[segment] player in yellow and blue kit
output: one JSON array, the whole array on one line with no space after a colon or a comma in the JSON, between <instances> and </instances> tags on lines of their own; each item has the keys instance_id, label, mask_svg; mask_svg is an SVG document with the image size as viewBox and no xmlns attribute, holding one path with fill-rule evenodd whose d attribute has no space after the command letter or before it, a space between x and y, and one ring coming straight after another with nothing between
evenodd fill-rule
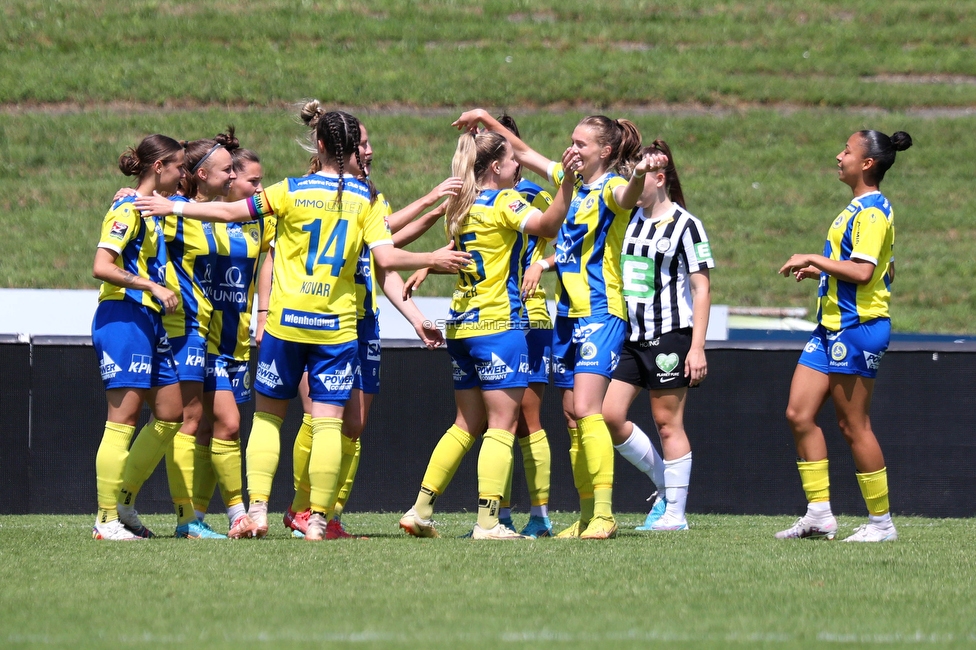
<instances>
[{"instance_id":1,"label":"player in yellow and blue kit","mask_svg":"<svg viewBox=\"0 0 976 650\"><path fill-rule=\"evenodd\" d=\"M203 416L203 385L206 369L206 354L212 307L208 296L215 261L216 245L213 225L175 217L164 218L163 228L169 260L167 282L177 292L178 307L164 316L163 322L173 346L184 406L183 425L165 454L168 481L177 518L176 536L180 538L224 538L198 520L192 503L193 473L197 431ZM217 200L226 196L235 177L230 151L239 146L232 126L212 139L197 140L187 144L184 164L186 169L177 200L203 202ZM129 526L142 526L134 509L136 497L148 474L133 481L124 481L120 492L119 517Z\"/></svg>"},{"instance_id":2,"label":"player in yellow and blue kit","mask_svg":"<svg viewBox=\"0 0 976 650\"><path fill-rule=\"evenodd\" d=\"M229 521L228 538L251 537L256 531L256 525L247 517L242 498L242 473L239 405L251 401L252 385L249 366L251 316L261 256L269 251L275 234L275 219L267 218L247 222L212 225L216 246L213 271L207 294L213 308L209 329L206 368L203 397L205 417L197 431L193 467L193 502L197 519L203 520L215 487L219 485ZM263 174L259 157L248 149L234 148L230 151L235 176L230 185L226 198L228 202L246 199L261 191Z\"/></svg>"},{"instance_id":3,"label":"player in yellow and blue kit","mask_svg":"<svg viewBox=\"0 0 976 650\"><path fill-rule=\"evenodd\" d=\"M830 507L827 450L822 430L816 424L815 418L828 396L834 401L839 427L851 448L860 487L870 516L868 523L857 528L845 541L874 542L894 540L898 537L890 516L886 467L883 454L870 424L869 411L876 375L890 338L889 300L891 284L894 278L894 224L892 207L878 189L887 171L895 161L896 152L909 148L913 142L906 132L897 132L890 137L875 130L854 132L837 158L839 179L850 187L855 197L830 227L822 255L794 254L779 271L798 280L818 278L818 327L803 350L793 377L787 414L797 449L799 474L808 502L807 513L790 528L776 534L776 538L834 538L838 527Z\"/></svg>"},{"instance_id":4,"label":"player in yellow and blue kit","mask_svg":"<svg viewBox=\"0 0 976 650\"><path fill-rule=\"evenodd\" d=\"M92 338L106 392L108 411L104 433L96 457L98 512L93 530L94 539L133 540L150 536L145 529L130 530L119 519L117 508L118 491L126 473L140 472L172 438L181 425L182 407L172 351L162 322L161 313L176 308L177 296L164 285L167 261L160 219L155 217L143 218L134 207L135 196L116 200L104 220L93 266L93 276L102 281L98 304L92 324ZM126 176L138 176L136 194L146 196L157 192L173 194L183 176L184 146L165 135L151 135L119 158L119 167ZM143 401L149 405L155 418L140 431L130 448Z\"/></svg>"},{"instance_id":5,"label":"player in yellow and blue kit","mask_svg":"<svg viewBox=\"0 0 976 650\"><path fill-rule=\"evenodd\" d=\"M445 248L431 253L413 253L393 248L382 205L376 199L378 194L366 175L360 151L364 136L360 121L347 113L335 110L321 117L315 132L322 171L311 176L287 179L246 200L232 203L174 203L159 197L137 200L137 206L156 215L176 211L187 217L229 222L275 216L277 220L273 285L255 382L257 405L247 451L249 493L252 500L247 514L257 525L257 537L267 533L267 502L280 448L279 431L290 399L296 395L303 372L308 368L313 432L310 459L311 514L306 539L316 541L324 539L328 512L334 504L342 456L341 443L342 414L351 389L356 351L355 269L363 243L369 245L377 265L385 269L407 269L430 265L449 272L459 269L471 256Z\"/></svg>"},{"instance_id":6,"label":"player in yellow and blue kit","mask_svg":"<svg viewBox=\"0 0 976 650\"><path fill-rule=\"evenodd\" d=\"M512 452L521 400L528 384L528 351L522 327L521 275L526 233L550 237L554 235L566 214L571 186L561 193L544 214L530 205L513 189L518 168L513 151L503 136L493 132L462 134L452 163L452 175L464 179L458 195L447 201L446 232L457 248L469 252L474 260L460 272L453 296L447 327L448 350L452 358L457 418L435 447L414 506L401 517L399 524L408 534L420 537L437 536L432 519L434 502L446 487L475 438L484 431L478 466L478 521L471 535L475 539L525 539L522 535L500 524L498 517L499 503L511 472Z\"/></svg>"},{"instance_id":7,"label":"player in yellow and blue kit","mask_svg":"<svg viewBox=\"0 0 976 650\"><path fill-rule=\"evenodd\" d=\"M481 108L462 114L454 123L457 127L471 129L481 125L503 134L514 148L517 162L560 187L570 170L580 174L568 215L555 240L556 266L560 282L552 352L554 383L563 391L563 404L571 439L570 454L581 502L580 520L559 535L603 540L616 535L616 524L612 514L613 446L602 415L602 403L624 339L626 313L622 299L619 260L623 233L643 188L644 176L629 176L640 149L640 134L631 122L599 116L585 117L574 130L569 150L574 168L569 170L532 149Z\"/></svg>"}]
</instances>

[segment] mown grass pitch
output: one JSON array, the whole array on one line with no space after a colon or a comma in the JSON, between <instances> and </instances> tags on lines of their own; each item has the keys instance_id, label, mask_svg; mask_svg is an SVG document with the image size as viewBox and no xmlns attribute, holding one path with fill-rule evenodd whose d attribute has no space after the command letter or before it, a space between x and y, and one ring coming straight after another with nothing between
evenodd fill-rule
<instances>
[{"instance_id":1,"label":"mown grass pitch","mask_svg":"<svg viewBox=\"0 0 976 650\"><path fill-rule=\"evenodd\" d=\"M360 647L472 647L501 646L634 647L655 644L682 647L943 646L976 646L976 562L976 520L896 519L900 537L896 543L868 544L773 540L772 533L793 523L788 517L693 515L688 533L646 535L632 531L644 515L620 514L621 536L609 542L543 540L509 543L458 539L475 523L473 513L438 514L443 539L409 539L396 528L398 513L347 514L350 530L371 538L313 544L289 538L277 515L267 540L195 542L162 538L133 544L91 541L89 516L2 516L0 524L0 647L318 647L331 644ZM156 515L144 519L159 532L172 530L172 516ZM841 517L841 537L861 522L861 518ZM572 513L555 513L552 518L562 526L572 522ZM215 528L227 527L220 515L211 515Z\"/></svg>"}]
</instances>

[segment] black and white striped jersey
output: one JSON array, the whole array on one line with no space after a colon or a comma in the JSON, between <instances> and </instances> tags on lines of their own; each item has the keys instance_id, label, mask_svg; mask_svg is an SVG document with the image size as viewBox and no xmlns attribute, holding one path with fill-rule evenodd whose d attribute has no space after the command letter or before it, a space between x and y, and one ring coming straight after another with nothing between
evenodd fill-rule
<instances>
[{"instance_id":1,"label":"black and white striped jersey","mask_svg":"<svg viewBox=\"0 0 976 650\"><path fill-rule=\"evenodd\" d=\"M652 341L671 330L692 327L692 302L690 274L708 268L715 266L707 236L700 220L675 204L673 212L657 219L646 218L641 207L636 209L627 228L623 244L621 263L624 296L628 313L628 341Z\"/></svg>"}]
</instances>

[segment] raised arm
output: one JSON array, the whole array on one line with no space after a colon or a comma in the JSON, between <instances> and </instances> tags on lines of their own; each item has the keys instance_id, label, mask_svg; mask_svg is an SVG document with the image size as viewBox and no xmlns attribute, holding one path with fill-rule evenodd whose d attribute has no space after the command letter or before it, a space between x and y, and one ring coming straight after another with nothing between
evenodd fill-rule
<instances>
[{"instance_id":1,"label":"raised arm","mask_svg":"<svg viewBox=\"0 0 976 650\"><path fill-rule=\"evenodd\" d=\"M428 209L441 199L456 195L462 184L462 178L450 177L440 183L427 194L401 209L390 215L387 219L391 232L395 234L400 230L412 222L424 211Z\"/></svg>"},{"instance_id":2,"label":"raised arm","mask_svg":"<svg viewBox=\"0 0 976 650\"><path fill-rule=\"evenodd\" d=\"M575 191L575 180L576 176L573 163L578 156L571 148L567 148L563 155L563 162L566 172L562 183L552 202L545 212L536 210L527 217L522 227L523 232L551 239L557 235L560 227L565 219Z\"/></svg>"},{"instance_id":3,"label":"raised arm","mask_svg":"<svg viewBox=\"0 0 976 650\"><path fill-rule=\"evenodd\" d=\"M379 245L371 249L374 260L379 267L385 270L411 270L428 267L434 270L452 274L465 267L472 259L470 253L454 250L454 244L452 240L446 246L430 252L413 252L400 249L388 244Z\"/></svg>"},{"instance_id":4,"label":"raised arm","mask_svg":"<svg viewBox=\"0 0 976 650\"><path fill-rule=\"evenodd\" d=\"M173 214L203 221L220 222L251 221L260 215L252 215L246 199L230 203L216 201L200 203L179 202L171 201L154 191L152 197L138 197L135 201L135 207L145 215L162 216Z\"/></svg>"},{"instance_id":5,"label":"raised arm","mask_svg":"<svg viewBox=\"0 0 976 650\"><path fill-rule=\"evenodd\" d=\"M516 160L519 164L544 178L548 178L549 167L552 161L534 150L518 137L506 128L487 112L483 109L475 109L463 113L452 125L461 130L475 131L479 124L489 130L503 135L512 147L515 155Z\"/></svg>"},{"instance_id":6,"label":"raised arm","mask_svg":"<svg viewBox=\"0 0 976 650\"><path fill-rule=\"evenodd\" d=\"M628 210L633 209L637 204L644 190L645 176L648 172L662 169L666 167L669 159L664 153L645 154L635 167L634 171L627 185L614 188L614 199L621 208Z\"/></svg>"},{"instance_id":7,"label":"raised arm","mask_svg":"<svg viewBox=\"0 0 976 650\"><path fill-rule=\"evenodd\" d=\"M401 248L415 241L434 225L444 214L446 210L446 203L441 205L406 225L398 230L393 232L393 237L394 245Z\"/></svg>"}]
</instances>

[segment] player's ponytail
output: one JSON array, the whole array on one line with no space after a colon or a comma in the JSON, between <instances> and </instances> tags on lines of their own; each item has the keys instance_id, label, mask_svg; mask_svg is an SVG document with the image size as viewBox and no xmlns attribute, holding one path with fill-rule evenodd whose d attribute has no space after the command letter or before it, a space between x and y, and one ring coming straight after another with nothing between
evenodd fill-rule
<instances>
[{"instance_id":1,"label":"player's ponytail","mask_svg":"<svg viewBox=\"0 0 976 650\"><path fill-rule=\"evenodd\" d=\"M907 133L902 131L896 132L890 137L883 133L873 130L863 130L858 132L861 136L865 147L865 157L873 159L875 163L874 173L872 179L876 185L880 185L886 173L895 162L896 152L905 150L911 147L913 143L911 136Z\"/></svg>"},{"instance_id":2,"label":"player's ponytail","mask_svg":"<svg viewBox=\"0 0 976 650\"><path fill-rule=\"evenodd\" d=\"M449 197L446 203L446 221L449 235L453 237L459 232L475 200L482 189L491 164L502 159L507 149L507 141L503 135L488 130L476 134L466 133L460 137L452 163L452 176L462 178L462 187L456 196Z\"/></svg>"},{"instance_id":3,"label":"player's ponytail","mask_svg":"<svg viewBox=\"0 0 976 650\"><path fill-rule=\"evenodd\" d=\"M180 184L180 193L184 196L191 199L197 196L199 189L199 179L196 173L201 169L209 169L210 158L217 149L224 148L233 156L233 151L241 147L235 135L235 129L233 125L228 125L227 132L218 134L213 138L196 140L187 144L184 162L185 175Z\"/></svg>"},{"instance_id":4,"label":"player's ponytail","mask_svg":"<svg viewBox=\"0 0 976 650\"><path fill-rule=\"evenodd\" d=\"M667 156L668 161L663 170L665 177L665 187L670 200L687 210L687 206L685 202L681 185L674 161L673 155L668 144L664 140L656 139L652 144L642 150L641 155L660 153Z\"/></svg>"}]
</instances>

